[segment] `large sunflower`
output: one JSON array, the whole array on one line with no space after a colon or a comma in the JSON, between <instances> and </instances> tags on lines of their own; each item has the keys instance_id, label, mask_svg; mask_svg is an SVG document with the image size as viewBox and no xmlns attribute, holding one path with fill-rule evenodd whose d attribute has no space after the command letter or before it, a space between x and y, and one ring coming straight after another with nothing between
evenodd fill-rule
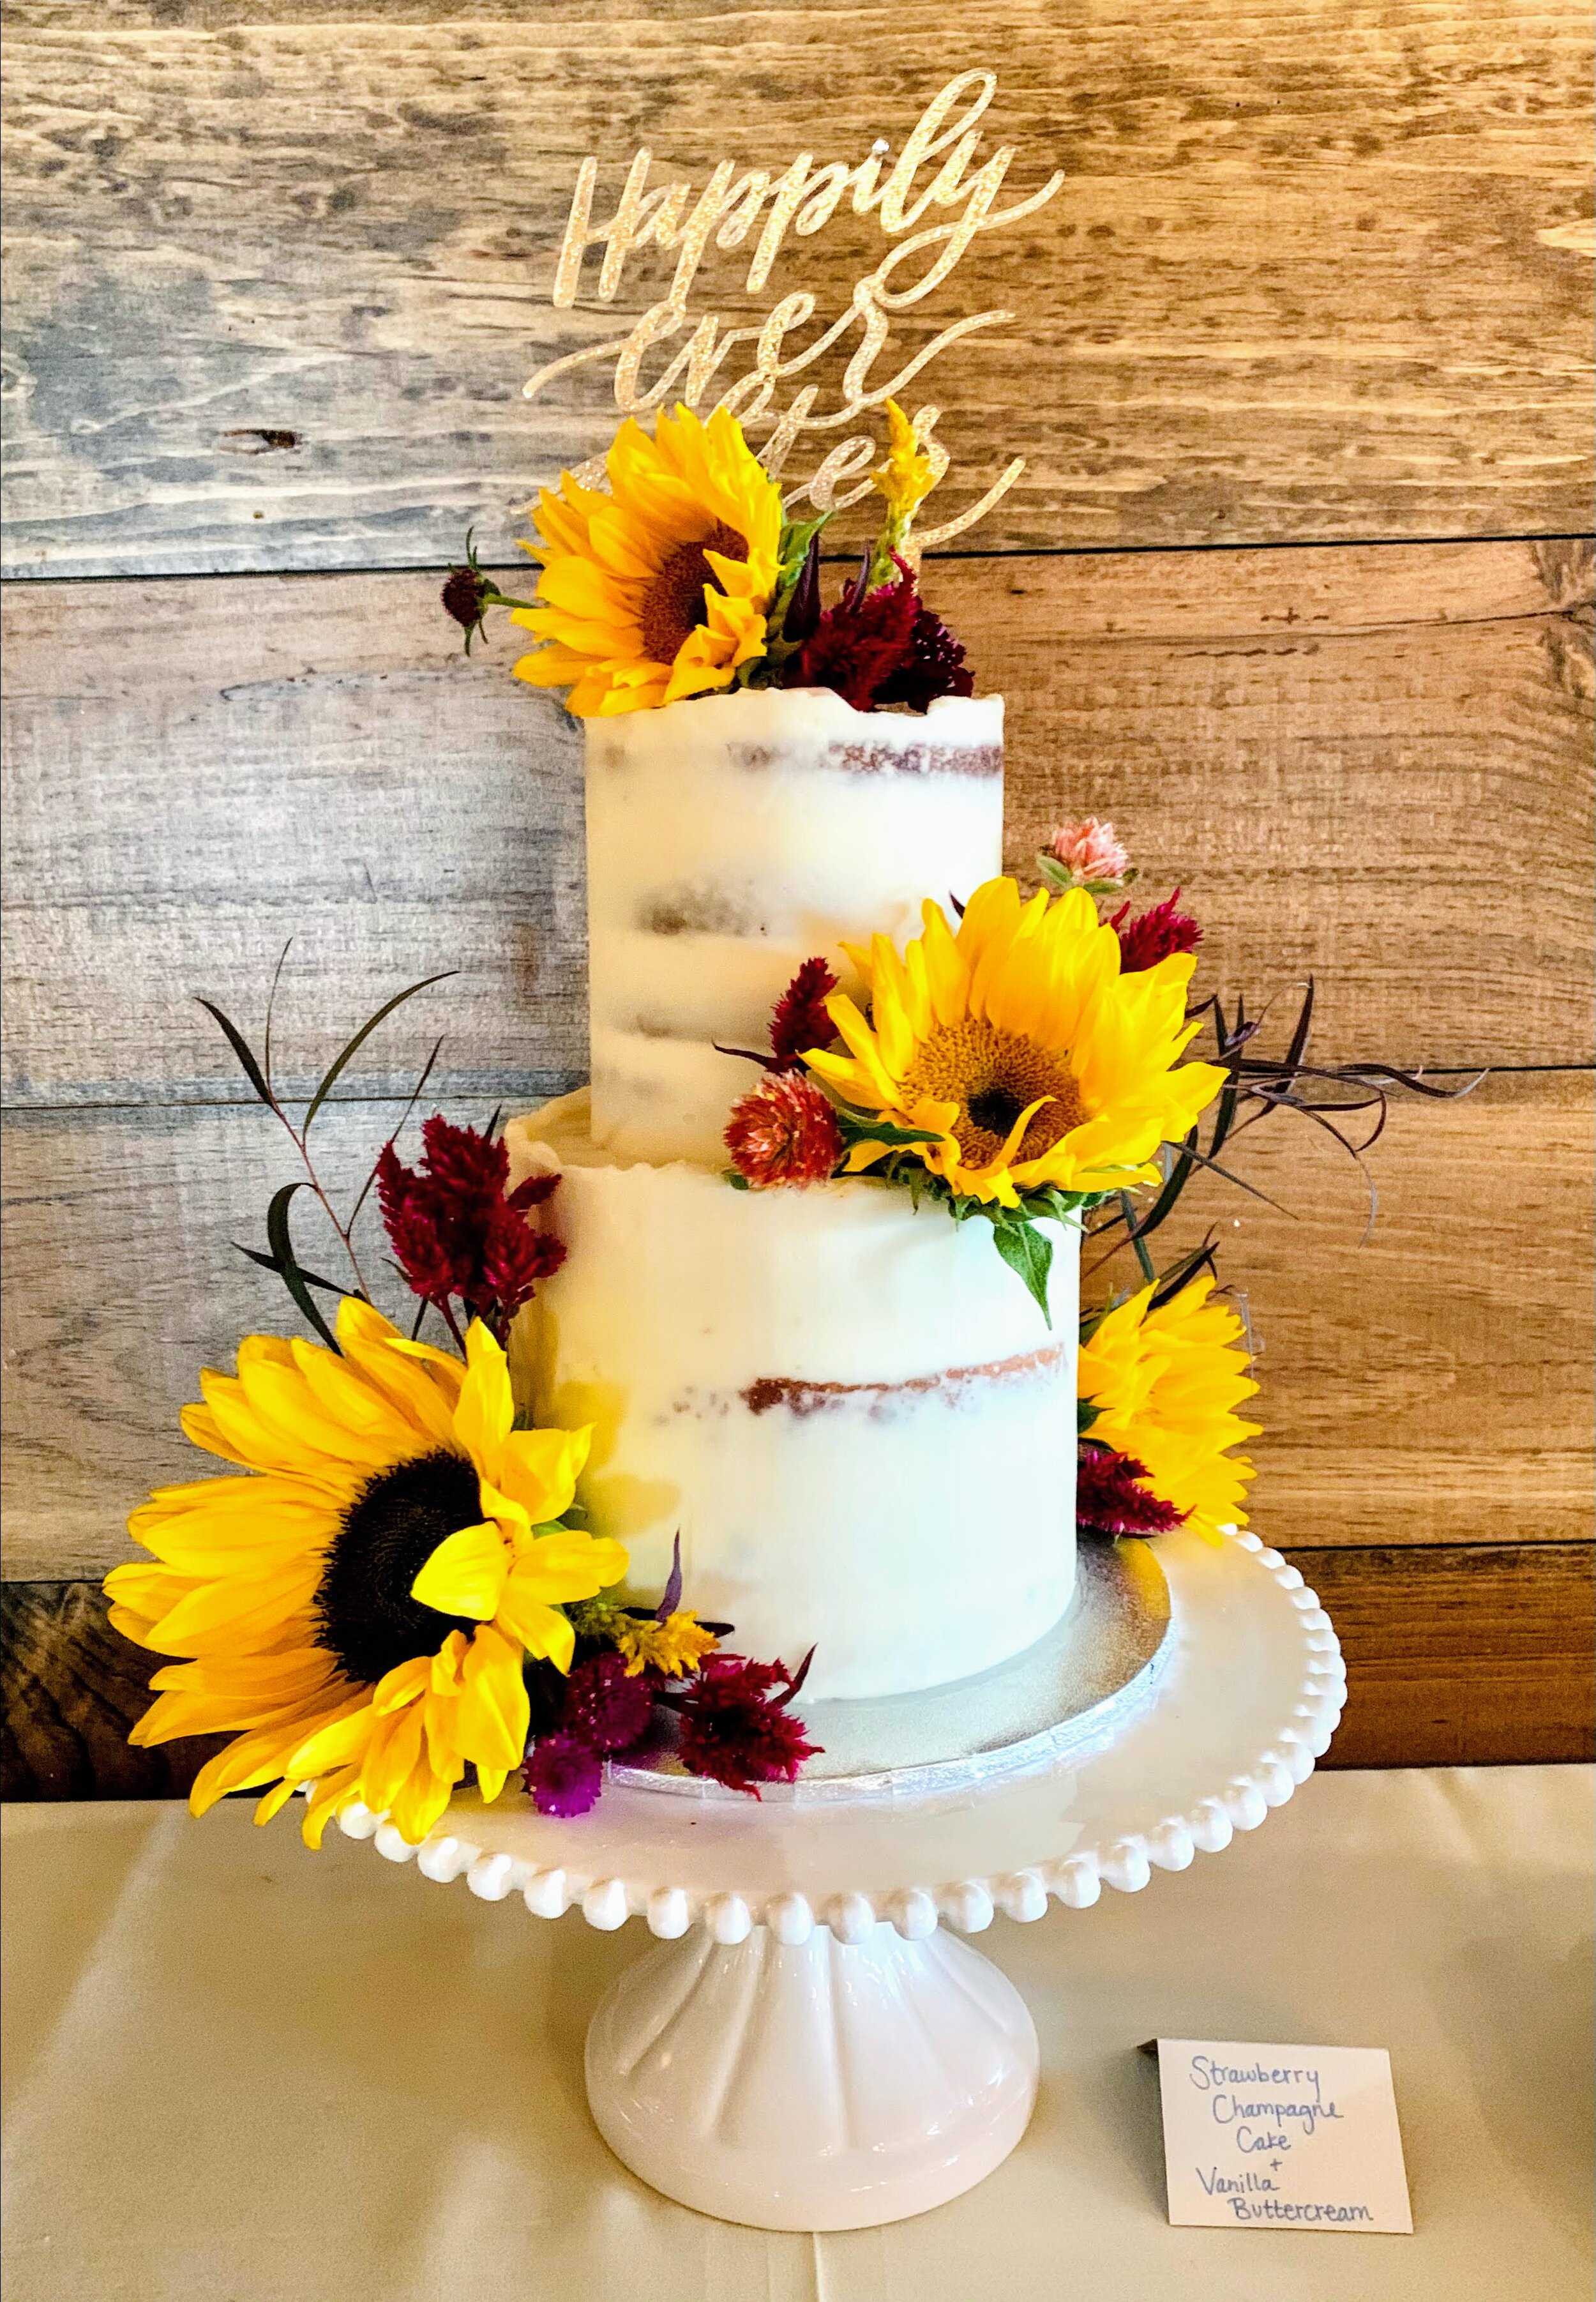
<instances>
[{"instance_id":1,"label":"large sunflower","mask_svg":"<svg viewBox=\"0 0 1596 2302\"><path fill-rule=\"evenodd\" d=\"M220 1730L238 1737L200 1770L189 1802L197 1814L232 1790L272 1785L256 1816L264 1822L298 1788L315 1784L303 1829L314 1845L337 1808L358 1798L417 1844L438 1819L469 1763L489 1801L524 1757L530 1719L523 1663L529 1654L569 1669L575 1636L561 1603L589 1598L623 1576L627 1555L618 1543L552 1523L570 1506L590 1433L517 1430L504 1353L480 1323L466 1334L466 1363L405 1339L365 1301L345 1298L336 1325L340 1355L302 1341L253 1335L239 1345L237 1376L203 1374L204 1405L185 1409L182 1427L194 1443L255 1474L163 1488L130 1518L130 1530L159 1563L119 1567L106 1579L113 1624L139 1644L183 1659L155 1674L155 1701L130 1738L139 1745Z\"/></svg>"},{"instance_id":2,"label":"large sunflower","mask_svg":"<svg viewBox=\"0 0 1596 2302\"><path fill-rule=\"evenodd\" d=\"M1151 1286L1106 1314L1079 1347L1078 1381L1079 1397L1098 1409L1086 1436L1139 1462L1150 1492L1189 1515L1189 1525L1214 1541L1222 1528L1246 1525L1245 1488L1256 1473L1248 1459L1225 1451L1259 1432L1260 1426L1242 1419L1234 1409L1259 1388L1249 1377L1244 1324L1231 1306L1210 1300L1214 1281L1205 1273L1156 1309Z\"/></svg>"},{"instance_id":3,"label":"large sunflower","mask_svg":"<svg viewBox=\"0 0 1596 2302\"><path fill-rule=\"evenodd\" d=\"M869 954L850 951L869 984L870 1021L844 994L829 997L827 1010L850 1054L809 1051L802 1060L850 1105L941 1138L918 1155L959 1196L1014 1206L1021 1195L1050 1188L1090 1196L1157 1179L1148 1162L1160 1142L1182 1138L1228 1076L1210 1063L1174 1065L1198 1027L1186 1021L1186 991L1194 961L1182 954L1136 975L1121 975L1118 938L1084 891L1021 901L1016 883L999 878L976 890L954 934L937 903L923 904L924 932L900 957L888 937L876 936ZM863 1142L849 1156L853 1171L887 1156L890 1147Z\"/></svg>"},{"instance_id":4,"label":"large sunflower","mask_svg":"<svg viewBox=\"0 0 1596 2302\"><path fill-rule=\"evenodd\" d=\"M738 668L766 652L766 612L777 583L783 513L780 493L751 451L734 416L718 409L705 424L684 407L659 416L652 441L634 419L624 424L607 457L609 493L588 490L566 473L558 495L543 490L536 509L540 544L529 548L543 563L535 605L513 611L512 618L546 643L515 665L516 675L540 687L569 687L567 708L577 716L613 715L650 708L731 685Z\"/></svg>"}]
</instances>

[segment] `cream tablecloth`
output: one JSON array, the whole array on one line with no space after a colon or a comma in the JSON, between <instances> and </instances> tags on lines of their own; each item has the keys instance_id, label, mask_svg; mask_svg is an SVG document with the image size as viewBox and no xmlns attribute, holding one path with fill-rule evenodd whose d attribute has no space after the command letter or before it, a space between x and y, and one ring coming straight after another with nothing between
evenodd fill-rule
<instances>
[{"instance_id":1,"label":"cream tablecloth","mask_svg":"<svg viewBox=\"0 0 1596 2302\"><path fill-rule=\"evenodd\" d=\"M304 1852L287 1816L262 1833L236 1802L197 1824L170 1806L13 1807L5 1816L5 2297L19 2302L432 2302L443 2296L675 2302L980 2302L986 2298L1103 2297L1105 2302L1582 2301L1591 2292L1591 1771L1580 1768L1319 1776L1256 1835L1141 1893L1022 1927L1000 1919L982 1943L1026 1994L1043 2043L1043 2093L1026 2141L987 2184L937 2213L879 2231L819 2237L763 2234L704 2220L648 2192L611 2159L585 2117L580 2054L586 2019L609 1981L647 1940L636 1922L615 1937L432 1884L332 1834L320 1857ZM1164 2220L1155 2070L1134 2047L1156 2034L1390 2046L1415 2203L1415 2237L1171 2230Z\"/></svg>"}]
</instances>

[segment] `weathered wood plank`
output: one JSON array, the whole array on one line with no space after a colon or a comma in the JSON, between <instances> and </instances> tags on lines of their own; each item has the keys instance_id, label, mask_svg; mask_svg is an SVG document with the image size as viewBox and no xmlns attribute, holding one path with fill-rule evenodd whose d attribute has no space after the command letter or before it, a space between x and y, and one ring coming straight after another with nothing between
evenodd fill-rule
<instances>
[{"instance_id":1,"label":"weathered wood plank","mask_svg":"<svg viewBox=\"0 0 1596 2302\"><path fill-rule=\"evenodd\" d=\"M474 517L496 552L533 484L601 444L609 426L596 372L578 372L528 409L518 389L534 365L616 332L664 291L666 258L638 265L616 303L556 315L547 298L578 156L602 153L606 202L638 143L697 187L721 153L779 172L800 148L854 162L882 132L898 143L950 72L979 60L1001 74L989 139L1020 147L1007 195L1065 169L1064 189L1027 224L981 237L951 280L894 328L908 353L950 319L999 305L1024 308L1029 325L974 337L927 373L970 499L1017 453L1030 468L982 536L987 547L1568 531L1587 512L1587 13L1569 0L1424 0L1415 7L1316 0L1283 13L1255 0L1153 0L1133 11L1088 4L1062 23L1048 0L946 0L944 5L651 6L381 0L350 15L323 0L13 0L9 15L10 353L17 369L8 564L26 572L92 574L436 563ZM807 286L828 321L886 245L872 220L849 220L785 253L771 293ZM694 307L744 321L743 256L717 256Z\"/></svg>"},{"instance_id":2,"label":"weathered wood plank","mask_svg":"<svg viewBox=\"0 0 1596 2302\"><path fill-rule=\"evenodd\" d=\"M1378 1549L1303 1551L1295 1560L1331 1614L1348 1663L1349 1700L1325 1764L1341 1768L1403 1765L1475 1765L1587 1760L1595 1755L1592 1549L1587 1545L1519 1545L1437 1550Z\"/></svg>"},{"instance_id":3,"label":"weathered wood plank","mask_svg":"<svg viewBox=\"0 0 1596 2302\"><path fill-rule=\"evenodd\" d=\"M281 1045L286 1079L298 1088L389 989L449 966L461 974L383 1028L349 1079L351 1091L386 1090L412 1075L443 1027L442 1090L527 1096L579 1077L586 1048L579 741L558 706L508 677L514 641L502 632L488 658L461 659L427 576L6 586L7 1093L13 1103L129 1102L247 1093L195 993L255 1019L279 950L291 934ZM1153 891L1180 877L1209 929L1198 982L1258 997L1316 974L1322 1051L1438 1066L1581 1062L1590 1056L1589 549L1491 544L943 561L931 585L990 686L1011 697L1010 850L1018 869L1061 814L1110 814L1135 844Z\"/></svg>"},{"instance_id":4,"label":"weathered wood plank","mask_svg":"<svg viewBox=\"0 0 1596 2302\"><path fill-rule=\"evenodd\" d=\"M1293 1213L1284 1216L1219 1186L1166 1235L1169 1253L1212 1218L1221 1232L1224 1274L1245 1290L1261 1357L1255 1523L1281 1547L1460 1543L1581 1538L1590 1526L1590 1290L1586 1271L1590 1081L1574 1074L1519 1074L1494 1079L1462 1104L1402 1106L1368 1163L1382 1195L1382 1221L1365 1247L1360 1179L1308 1126L1279 1117L1249 1138L1246 1169ZM296 1317L276 1282L237 1256L229 1240L257 1241L269 1189L297 1172L295 1154L256 1107L16 1114L7 1123L8 1248L5 1572L20 1578L87 1575L130 1554L122 1521L149 1485L197 1474L175 1420L202 1364L227 1365L241 1332L296 1330ZM391 1119L382 1106L341 1104L316 1123L328 1182L352 1193ZM301 1251L325 1270L330 1255L307 1213ZM381 1297L386 1281L377 1233L369 1260Z\"/></svg>"},{"instance_id":5,"label":"weathered wood plank","mask_svg":"<svg viewBox=\"0 0 1596 2302\"><path fill-rule=\"evenodd\" d=\"M1387 1131L1365 1161L1379 1207L1372 1231L1365 1176L1311 1123L1281 1113L1231 1140L1225 1163L1277 1203L1268 1207L1214 1177L1195 1183L1159 1240L1161 1264L1214 1231L1222 1278L1244 1295L1257 1357L1256 1522L1278 1546L1424 1544L1587 1539L1592 1527L1592 1079L1588 1073L1497 1074L1455 1104L1394 1104ZM1087 1283L1089 1290L1135 1283L1122 1256Z\"/></svg>"},{"instance_id":6,"label":"weathered wood plank","mask_svg":"<svg viewBox=\"0 0 1596 2302\"><path fill-rule=\"evenodd\" d=\"M199 1768L226 1738L205 1735L149 1751L130 1747L127 1734L149 1705L148 1682L157 1659L127 1642L106 1620L105 1596L97 1583L59 1582L0 1583L0 1628L4 1634L4 1659L0 1668L0 1796L5 1799L160 1798L184 1795Z\"/></svg>"},{"instance_id":7,"label":"weathered wood plank","mask_svg":"<svg viewBox=\"0 0 1596 2302\"><path fill-rule=\"evenodd\" d=\"M1592 1756L1592 1573L1587 1546L1528 1546L1303 1552L1297 1560L1332 1613L1349 1667L1348 1710L1323 1766L1346 1767L1557 1761ZM147 1682L156 1660L109 1629L98 1584L84 1582L6 1584L0 1590L6 1637L0 1707L0 1794L10 1800L180 1796L222 1738L197 1737L145 1752L129 1748L126 1732L147 1705Z\"/></svg>"}]
</instances>

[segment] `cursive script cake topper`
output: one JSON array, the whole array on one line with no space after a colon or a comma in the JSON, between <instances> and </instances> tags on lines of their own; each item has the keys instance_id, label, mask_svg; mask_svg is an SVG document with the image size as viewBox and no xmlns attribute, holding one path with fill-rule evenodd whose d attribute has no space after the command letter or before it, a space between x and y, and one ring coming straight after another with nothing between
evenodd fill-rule
<instances>
[{"instance_id":1,"label":"cursive script cake topper","mask_svg":"<svg viewBox=\"0 0 1596 2302\"><path fill-rule=\"evenodd\" d=\"M682 401L701 415L726 407L752 433L769 428L759 460L778 478L805 434L845 433L786 500L838 510L869 494L880 446L870 432L847 430L860 416L903 394L931 360L963 337L1014 320L1016 312L997 307L952 321L891 373L881 374L894 315L919 303L949 278L978 234L1029 217L1055 195L1063 172L1003 208L995 206L1016 149L1004 144L977 165L981 121L995 95L996 74L979 68L956 75L927 106L895 160L884 137L857 164L821 163L802 151L780 174L721 159L697 196L690 181L647 185L653 157L646 147L635 152L608 222L594 223L599 160L581 161L550 298L557 309L575 305L592 251L602 250L595 293L601 305L616 301L632 256L652 248L676 254L669 290L625 332L546 363L522 387L529 399L561 374L613 359L615 405L629 416ZM762 294L789 235L813 236L836 214L845 197L854 215L874 216L891 245L872 271L854 283L847 307L809 343L788 349L815 316L816 297L803 290L781 296L760 323L722 327L719 312L693 309L693 293L710 253L753 247L743 288L750 297ZM979 500L941 525L916 532L919 548L945 542L979 521L1012 486L1026 466L1015 457ZM855 332L835 407L820 407L821 385L796 379ZM933 434L941 410L928 403L913 411L916 436L940 479L950 456ZM575 474L586 485L602 481L602 458ZM727 361L752 346L750 363L727 382Z\"/></svg>"}]
</instances>

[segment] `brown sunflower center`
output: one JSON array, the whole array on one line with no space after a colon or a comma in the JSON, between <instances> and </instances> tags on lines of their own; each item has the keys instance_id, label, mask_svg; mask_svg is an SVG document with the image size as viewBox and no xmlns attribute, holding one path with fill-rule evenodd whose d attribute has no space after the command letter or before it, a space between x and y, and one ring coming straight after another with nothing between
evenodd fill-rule
<instances>
[{"instance_id":1,"label":"brown sunflower center","mask_svg":"<svg viewBox=\"0 0 1596 2302\"><path fill-rule=\"evenodd\" d=\"M677 545L666 554L644 592L638 618L644 654L649 660L668 667L704 618L706 589L718 584L706 556L710 550L726 559L745 563L748 557L747 541L724 523L717 521L710 533L700 542Z\"/></svg>"},{"instance_id":2,"label":"brown sunflower center","mask_svg":"<svg viewBox=\"0 0 1596 2302\"><path fill-rule=\"evenodd\" d=\"M467 1618L446 1617L412 1598L410 1586L439 1542L462 1527L479 1524L483 1516L476 1473L469 1461L441 1450L375 1474L349 1506L329 1549L314 1603L319 1643L336 1658L346 1677L359 1684L374 1684L399 1664L436 1651L450 1630L475 1628Z\"/></svg>"},{"instance_id":3,"label":"brown sunflower center","mask_svg":"<svg viewBox=\"0 0 1596 2302\"><path fill-rule=\"evenodd\" d=\"M902 1083L906 1102L927 1097L961 1106L952 1129L966 1164L983 1167L996 1157L1021 1113L1040 1096L1052 1098L1032 1115L1013 1156L1014 1164L1039 1157L1087 1117L1065 1057L1021 1035L1003 1030L984 1019L967 1017L953 1024L937 1026L920 1046Z\"/></svg>"}]
</instances>

